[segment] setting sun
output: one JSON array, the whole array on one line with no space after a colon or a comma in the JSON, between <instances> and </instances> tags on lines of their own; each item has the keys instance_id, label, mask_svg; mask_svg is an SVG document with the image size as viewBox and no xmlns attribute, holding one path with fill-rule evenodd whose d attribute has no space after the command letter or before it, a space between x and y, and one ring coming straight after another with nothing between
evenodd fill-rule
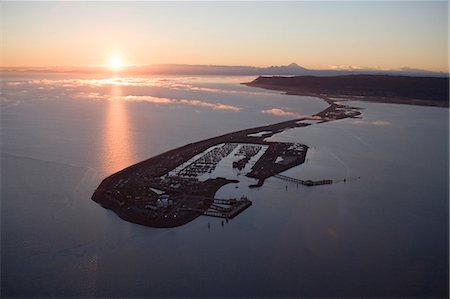
<instances>
[{"instance_id":1,"label":"setting sun","mask_svg":"<svg viewBox=\"0 0 450 299\"><path fill-rule=\"evenodd\" d=\"M118 56L113 56L112 58L111 56L110 63L110 67L115 70L118 70L123 66L121 58Z\"/></svg>"}]
</instances>

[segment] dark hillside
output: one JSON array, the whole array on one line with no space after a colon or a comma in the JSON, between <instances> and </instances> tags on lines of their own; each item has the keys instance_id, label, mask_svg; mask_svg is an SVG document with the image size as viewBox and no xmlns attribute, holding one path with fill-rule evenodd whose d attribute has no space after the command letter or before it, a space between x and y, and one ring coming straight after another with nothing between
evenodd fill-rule
<instances>
[{"instance_id":1,"label":"dark hillside","mask_svg":"<svg viewBox=\"0 0 450 299\"><path fill-rule=\"evenodd\" d=\"M318 93L323 94L341 96L347 95L352 96L367 96L372 97L397 98L415 100L443 101L448 102L449 98L449 78L423 77L396 76L380 75L347 75L345 76L319 77L313 76L297 76L293 77L271 76L270 77L262 76L247 84L252 86L298 93Z\"/></svg>"}]
</instances>

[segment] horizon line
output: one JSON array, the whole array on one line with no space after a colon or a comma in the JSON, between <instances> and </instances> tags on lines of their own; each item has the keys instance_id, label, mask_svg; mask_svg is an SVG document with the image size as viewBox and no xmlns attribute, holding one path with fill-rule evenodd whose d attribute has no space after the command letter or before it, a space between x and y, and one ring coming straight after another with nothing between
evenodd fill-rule
<instances>
[{"instance_id":1,"label":"horizon line","mask_svg":"<svg viewBox=\"0 0 450 299\"><path fill-rule=\"evenodd\" d=\"M419 72L442 73L448 74L450 70L437 70L417 68L409 66L405 66L396 68L377 68L361 66L351 66L333 65L326 68L308 68L296 63L292 63L284 65L268 65L264 66L246 65L208 64L199 64L177 63L152 63L148 64L123 64L121 67L122 70L115 72L120 72L132 68L139 68L157 66L175 66L198 67L203 67L246 68L262 69L273 68L284 68L289 67L301 69L305 71L356 71L354 72L363 71L380 71L403 72ZM9 69L22 70L31 69L29 70L48 69L48 70L55 69L71 68L74 69L110 69L111 67L105 64L99 64L95 65L59 65L37 66L0 66L0 70L4 71Z\"/></svg>"}]
</instances>

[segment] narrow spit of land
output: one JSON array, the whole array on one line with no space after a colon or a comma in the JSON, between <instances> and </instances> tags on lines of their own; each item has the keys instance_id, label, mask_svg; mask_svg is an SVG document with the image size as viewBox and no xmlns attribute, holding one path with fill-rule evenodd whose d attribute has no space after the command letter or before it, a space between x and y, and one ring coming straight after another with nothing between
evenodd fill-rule
<instances>
[{"instance_id":1,"label":"narrow spit of land","mask_svg":"<svg viewBox=\"0 0 450 299\"><path fill-rule=\"evenodd\" d=\"M304 163L308 147L304 144L272 142L267 142L266 138L290 128L310 126L312 122L326 122L349 117L357 117L360 113L357 108L344 105L326 97L321 97L331 106L316 114L311 116L243 130L189 144L164 153L126 168L104 179L94 193L92 199L106 208L112 210L124 220L152 227L176 227L189 222L201 215L220 217L229 219L234 217L251 205L251 201L246 198L216 199L215 194L223 185L239 182L221 177L211 177L202 181L198 177L212 172L219 162L239 147L242 158L232 166L242 170L252 157L264 147L265 151L245 176L257 179L257 183L249 187L258 187L263 185L265 179L298 165Z\"/></svg>"}]
</instances>

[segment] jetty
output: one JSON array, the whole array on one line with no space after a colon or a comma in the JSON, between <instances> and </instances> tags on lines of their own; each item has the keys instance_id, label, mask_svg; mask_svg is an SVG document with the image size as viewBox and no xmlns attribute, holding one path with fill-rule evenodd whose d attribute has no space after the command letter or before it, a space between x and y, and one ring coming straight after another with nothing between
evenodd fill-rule
<instances>
[{"instance_id":1,"label":"jetty","mask_svg":"<svg viewBox=\"0 0 450 299\"><path fill-rule=\"evenodd\" d=\"M312 186L325 185L334 183L333 182L333 181L329 179L323 180L315 180L317 181L309 180L303 180L291 177L285 175L277 174L279 175L274 175L274 177L280 179L291 182L295 183L300 184L311 187Z\"/></svg>"},{"instance_id":2,"label":"jetty","mask_svg":"<svg viewBox=\"0 0 450 299\"><path fill-rule=\"evenodd\" d=\"M252 205L252 202L248 198L244 196L238 199L234 198L226 199L214 199L213 204L202 214L206 216L222 218L227 219L231 219L237 216L243 211Z\"/></svg>"}]
</instances>

